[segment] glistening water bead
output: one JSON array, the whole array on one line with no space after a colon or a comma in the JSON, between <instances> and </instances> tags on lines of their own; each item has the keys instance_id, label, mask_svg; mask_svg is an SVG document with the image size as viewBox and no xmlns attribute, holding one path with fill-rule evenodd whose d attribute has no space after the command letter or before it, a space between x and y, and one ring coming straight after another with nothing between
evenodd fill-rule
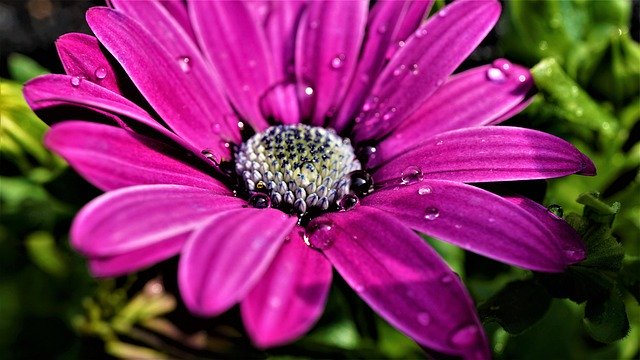
<instances>
[{"instance_id":1,"label":"glistening water bead","mask_svg":"<svg viewBox=\"0 0 640 360\"><path fill-rule=\"evenodd\" d=\"M302 215L312 210L321 211L338 208L342 199L347 195L351 196L352 173L361 170L361 166L348 139L342 139L333 130L299 124L273 126L251 137L235 150L235 173L240 177L246 191L253 196L257 193L265 194L270 200L271 206ZM370 185L370 176L362 171L354 184L358 194L367 192ZM355 205L352 200L347 200L343 203L347 209Z\"/></svg>"}]
</instances>

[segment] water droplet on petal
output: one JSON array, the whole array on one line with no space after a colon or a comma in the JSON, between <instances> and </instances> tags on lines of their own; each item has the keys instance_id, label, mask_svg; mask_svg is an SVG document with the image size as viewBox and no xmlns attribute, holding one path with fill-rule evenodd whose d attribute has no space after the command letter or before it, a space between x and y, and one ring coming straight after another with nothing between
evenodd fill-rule
<instances>
[{"instance_id":1,"label":"water droplet on petal","mask_svg":"<svg viewBox=\"0 0 640 360\"><path fill-rule=\"evenodd\" d=\"M522 83L523 83L527 80L527 76L523 75L519 75L518 77L518 81Z\"/></svg>"},{"instance_id":2,"label":"water droplet on petal","mask_svg":"<svg viewBox=\"0 0 640 360\"><path fill-rule=\"evenodd\" d=\"M492 67L487 70L486 75L489 80L493 82L499 83L503 83L506 79L507 78L505 74L501 69L493 67Z\"/></svg>"},{"instance_id":3,"label":"water droplet on petal","mask_svg":"<svg viewBox=\"0 0 640 360\"><path fill-rule=\"evenodd\" d=\"M340 211L348 211L352 209L358 205L359 201L358 197L354 194L347 194L342 197L338 203L338 208L339 206Z\"/></svg>"},{"instance_id":4,"label":"water droplet on petal","mask_svg":"<svg viewBox=\"0 0 640 360\"><path fill-rule=\"evenodd\" d=\"M304 88L304 91L305 95L310 96L312 96L314 92L314 89L312 87L308 86Z\"/></svg>"},{"instance_id":5,"label":"water droplet on petal","mask_svg":"<svg viewBox=\"0 0 640 360\"><path fill-rule=\"evenodd\" d=\"M95 70L94 74L96 78L101 80L105 78L106 78L107 74L106 68L100 67Z\"/></svg>"},{"instance_id":6,"label":"water droplet on petal","mask_svg":"<svg viewBox=\"0 0 640 360\"><path fill-rule=\"evenodd\" d=\"M237 127L241 130L243 130L245 126L245 124L241 121L240 120L237 124Z\"/></svg>"},{"instance_id":7,"label":"water droplet on petal","mask_svg":"<svg viewBox=\"0 0 640 360\"><path fill-rule=\"evenodd\" d=\"M432 188L428 186L424 186L420 188L419 187L418 194L421 195L426 195L431 193L432 192Z\"/></svg>"},{"instance_id":8,"label":"water droplet on petal","mask_svg":"<svg viewBox=\"0 0 640 360\"><path fill-rule=\"evenodd\" d=\"M271 205L270 197L268 195L261 193L256 193L252 195L251 195L248 201L249 205L255 208L262 209L270 207Z\"/></svg>"},{"instance_id":9,"label":"water droplet on petal","mask_svg":"<svg viewBox=\"0 0 640 360\"><path fill-rule=\"evenodd\" d=\"M273 308L277 308L281 306L282 305L282 301L281 298L277 297L274 296L269 299L269 306Z\"/></svg>"},{"instance_id":10,"label":"water droplet on petal","mask_svg":"<svg viewBox=\"0 0 640 360\"><path fill-rule=\"evenodd\" d=\"M560 219L562 219L563 215L563 209L560 205L554 204L551 205L547 207L547 208L550 214L555 218L559 220Z\"/></svg>"},{"instance_id":11,"label":"water droplet on petal","mask_svg":"<svg viewBox=\"0 0 640 360\"><path fill-rule=\"evenodd\" d=\"M446 9L443 9L439 11L438 14L439 17L445 17L447 14L448 13Z\"/></svg>"},{"instance_id":12,"label":"water droplet on petal","mask_svg":"<svg viewBox=\"0 0 640 360\"><path fill-rule=\"evenodd\" d=\"M413 64L411 67L410 71L412 75L418 75L419 73L419 65L417 64Z\"/></svg>"},{"instance_id":13,"label":"water droplet on petal","mask_svg":"<svg viewBox=\"0 0 640 360\"><path fill-rule=\"evenodd\" d=\"M417 316L417 319L420 324L424 326L425 326L429 325L431 321L431 317L428 313L424 312L420 312Z\"/></svg>"},{"instance_id":14,"label":"water droplet on petal","mask_svg":"<svg viewBox=\"0 0 640 360\"><path fill-rule=\"evenodd\" d=\"M440 214L438 209L434 207L429 207L425 210L424 217L425 219L430 221L434 220L438 218Z\"/></svg>"},{"instance_id":15,"label":"water droplet on petal","mask_svg":"<svg viewBox=\"0 0 640 360\"><path fill-rule=\"evenodd\" d=\"M456 346L463 347L468 347L474 344L477 340L479 333L480 333L478 327L475 325L469 325L461 327L453 332L450 338L451 343Z\"/></svg>"},{"instance_id":16,"label":"water droplet on petal","mask_svg":"<svg viewBox=\"0 0 640 360\"><path fill-rule=\"evenodd\" d=\"M427 30L423 28L418 28L415 32L415 37L417 38L421 38L427 34Z\"/></svg>"},{"instance_id":17,"label":"water droplet on petal","mask_svg":"<svg viewBox=\"0 0 640 360\"><path fill-rule=\"evenodd\" d=\"M379 34L383 34L387 32L387 27L384 23L383 25L380 25L377 30Z\"/></svg>"},{"instance_id":18,"label":"water droplet on petal","mask_svg":"<svg viewBox=\"0 0 640 360\"><path fill-rule=\"evenodd\" d=\"M383 115L382 119L385 121L386 121L392 118L394 114L397 110L394 106L393 108L389 109L389 111Z\"/></svg>"},{"instance_id":19,"label":"water droplet on petal","mask_svg":"<svg viewBox=\"0 0 640 360\"><path fill-rule=\"evenodd\" d=\"M331 67L334 69L338 69L342 67L344 63L345 57L345 55L343 54L339 54L331 60Z\"/></svg>"},{"instance_id":20,"label":"water droplet on petal","mask_svg":"<svg viewBox=\"0 0 640 360\"><path fill-rule=\"evenodd\" d=\"M312 29L317 29L319 25L319 22L316 20L314 20L309 22L309 27Z\"/></svg>"},{"instance_id":21,"label":"water droplet on petal","mask_svg":"<svg viewBox=\"0 0 640 360\"><path fill-rule=\"evenodd\" d=\"M422 181L424 177L423 173L420 167L416 166L408 166L401 174L401 185L410 185Z\"/></svg>"},{"instance_id":22,"label":"water droplet on petal","mask_svg":"<svg viewBox=\"0 0 640 360\"><path fill-rule=\"evenodd\" d=\"M74 87L78 87L81 83L83 78L79 76L75 76L70 79L71 86L72 85Z\"/></svg>"},{"instance_id":23,"label":"water droplet on petal","mask_svg":"<svg viewBox=\"0 0 640 360\"><path fill-rule=\"evenodd\" d=\"M213 150L206 149L201 152L201 153L204 157L211 161L215 164L218 164L219 162Z\"/></svg>"},{"instance_id":24,"label":"water droplet on petal","mask_svg":"<svg viewBox=\"0 0 640 360\"><path fill-rule=\"evenodd\" d=\"M189 73L191 70L191 63L190 65L191 60L189 57L185 56L182 56L178 58L178 63L180 67L181 70L185 73Z\"/></svg>"},{"instance_id":25,"label":"water droplet on petal","mask_svg":"<svg viewBox=\"0 0 640 360\"><path fill-rule=\"evenodd\" d=\"M504 59L498 59L494 61L493 61L492 65L493 67L501 70L506 74L507 74L511 71L512 65L508 60Z\"/></svg>"},{"instance_id":26,"label":"water droplet on petal","mask_svg":"<svg viewBox=\"0 0 640 360\"><path fill-rule=\"evenodd\" d=\"M401 48L405 46L406 45L405 41L399 41L397 45L398 45L399 48Z\"/></svg>"},{"instance_id":27,"label":"water droplet on petal","mask_svg":"<svg viewBox=\"0 0 640 360\"><path fill-rule=\"evenodd\" d=\"M335 239L335 237L332 231L333 230L334 224L328 220L324 219L320 219L311 223L308 227L305 236L308 240L308 244L320 250L327 249L332 246Z\"/></svg>"},{"instance_id":28,"label":"water droplet on petal","mask_svg":"<svg viewBox=\"0 0 640 360\"><path fill-rule=\"evenodd\" d=\"M399 66L393 71L393 75L395 76L399 76L406 68L406 65L403 64Z\"/></svg>"}]
</instances>

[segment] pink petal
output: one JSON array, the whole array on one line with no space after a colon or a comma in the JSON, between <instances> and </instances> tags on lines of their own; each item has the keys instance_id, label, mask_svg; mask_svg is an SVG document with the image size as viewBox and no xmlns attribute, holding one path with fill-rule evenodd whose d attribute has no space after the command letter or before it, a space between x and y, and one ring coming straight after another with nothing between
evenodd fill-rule
<instances>
[{"instance_id":1,"label":"pink petal","mask_svg":"<svg viewBox=\"0 0 640 360\"><path fill-rule=\"evenodd\" d=\"M370 207L361 206L346 213L329 213L309 224L310 242L321 249L345 280L372 309L394 326L421 344L447 354L478 358L489 358L489 348L472 301L461 282L444 261L425 242L406 226L384 212Z\"/></svg>"},{"instance_id":2,"label":"pink petal","mask_svg":"<svg viewBox=\"0 0 640 360\"><path fill-rule=\"evenodd\" d=\"M221 84L214 71L204 59L197 46L183 28L159 2L151 1L140 1L112 0L112 4L116 9L139 22L150 34L155 34L157 38L162 39L161 44L165 52L176 55L174 61L178 62L183 71L188 71L187 81L194 84L204 92L200 101L204 101L212 114L227 114L222 117L218 128L214 129L225 139L240 142L240 133L237 125L238 120L219 88ZM186 13L186 7L182 8ZM215 120L211 118L205 120Z\"/></svg>"},{"instance_id":3,"label":"pink petal","mask_svg":"<svg viewBox=\"0 0 640 360\"><path fill-rule=\"evenodd\" d=\"M313 125L319 126L324 124L325 117L331 117L336 110L343 97L356 66L361 43L363 38L367 17L368 1L313 1L308 4L299 27L296 42L295 70L299 82L304 86L313 89L313 95L310 102L303 104L303 116L310 117L309 122Z\"/></svg>"},{"instance_id":4,"label":"pink petal","mask_svg":"<svg viewBox=\"0 0 640 360\"><path fill-rule=\"evenodd\" d=\"M178 23L186 33L193 42L196 38L192 28L189 16L186 5L183 0L160 0L160 2L167 10L171 15Z\"/></svg>"},{"instance_id":5,"label":"pink petal","mask_svg":"<svg viewBox=\"0 0 640 360\"><path fill-rule=\"evenodd\" d=\"M371 206L390 213L411 228L436 238L456 245L468 250L506 263L527 269L546 272L561 272L570 262L544 220L519 206L496 195L472 186L449 181L425 180L417 183L379 190L361 201L363 205Z\"/></svg>"},{"instance_id":6,"label":"pink petal","mask_svg":"<svg viewBox=\"0 0 640 360\"><path fill-rule=\"evenodd\" d=\"M521 111L520 105L527 101L528 95L533 86L532 77L526 69L503 60L493 62L498 66L488 65L466 71L453 77L424 102L415 112L404 121L376 146L377 150L374 162L370 162L368 166L376 166L383 162L416 146L430 137L447 131L470 127L481 126L495 123L499 117L517 107ZM506 72L503 67L508 68Z\"/></svg>"},{"instance_id":7,"label":"pink petal","mask_svg":"<svg viewBox=\"0 0 640 360\"><path fill-rule=\"evenodd\" d=\"M447 132L433 137L418 146L383 165L373 173L374 180L379 183L394 181L400 182L402 177L413 172L421 172L425 178L470 182L487 182L554 178L576 173L584 175L595 175L595 169L591 161L571 144L557 137L541 132L523 128L490 126L470 128Z\"/></svg>"},{"instance_id":8,"label":"pink petal","mask_svg":"<svg viewBox=\"0 0 640 360\"><path fill-rule=\"evenodd\" d=\"M394 128L409 115L443 83L449 76L476 47L497 21L500 11L500 4L493 0L482 1L462 0L448 5L421 27L406 41L406 45L398 51L378 78L370 96L365 102L362 114L358 115L358 122L354 128L355 140L359 142L381 137Z\"/></svg>"},{"instance_id":9,"label":"pink petal","mask_svg":"<svg viewBox=\"0 0 640 360\"><path fill-rule=\"evenodd\" d=\"M586 253L586 249L584 243L576 231L566 222L552 213L545 207L527 198L517 195L502 196L503 197L531 214L543 223L545 228L549 229L555 240L563 251L566 258L567 263L571 264L579 262L585 259Z\"/></svg>"},{"instance_id":10,"label":"pink petal","mask_svg":"<svg viewBox=\"0 0 640 360\"><path fill-rule=\"evenodd\" d=\"M262 100L263 111L269 114L275 119L287 124L294 124L300 122L299 106L297 98L297 86L290 80L293 76L294 53L296 32L305 2L296 0L268 2L270 8L265 25L265 31L273 57L273 64L276 76L276 84L265 95Z\"/></svg>"},{"instance_id":11,"label":"pink petal","mask_svg":"<svg viewBox=\"0 0 640 360\"><path fill-rule=\"evenodd\" d=\"M80 77L97 84L119 94L121 93L118 85L115 71L100 47L98 41L95 37L79 33L68 33L60 37L56 42L56 47L61 61L66 73L71 76L76 77Z\"/></svg>"},{"instance_id":12,"label":"pink petal","mask_svg":"<svg viewBox=\"0 0 640 360\"><path fill-rule=\"evenodd\" d=\"M278 210L248 208L229 212L213 217L190 238L183 249L179 263L178 278L181 295L187 307L195 314L206 316L213 316L221 313L244 298L251 289L257 284L272 262L286 237L295 225L297 218L289 216Z\"/></svg>"},{"instance_id":13,"label":"pink petal","mask_svg":"<svg viewBox=\"0 0 640 360\"><path fill-rule=\"evenodd\" d=\"M64 157L82 176L99 188L106 191L128 186L144 184L166 184L187 185L207 189L217 193L231 196L231 192L221 183L190 164L178 159L185 157L177 149L156 140L115 127L81 121L66 121L53 126L46 136L44 141L47 147Z\"/></svg>"},{"instance_id":14,"label":"pink petal","mask_svg":"<svg viewBox=\"0 0 640 360\"><path fill-rule=\"evenodd\" d=\"M183 54L172 54L156 41L154 36L147 31L137 22L117 11L106 8L95 7L87 10L87 22L100 41L118 61L130 77L133 82L160 117L179 135L200 149L216 148L222 151L218 139L229 140L224 137L231 135L224 132L227 114L217 113L210 102L210 96L207 95L208 89L202 87L200 82L193 81L191 73L180 64Z\"/></svg>"},{"instance_id":15,"label":"pink petal","mask_svg":"<svg viewBox=\"0 0 640 360\"><path fill-rule=\"evenodd\" d=\"M332 266L321 253L312 249L304 243L302 236L305 230L297 226L291 232L270 266L261 279L241 303L241 311L244 324L253 342L260 348L266 348L285 344L293 341L305 334L315 323L322 314L328 295L332 277Z\"/></svg>"},{"instance_id":16,"label":"pink petal","mask_svg":"<svg viewBox=\"0 0 640 360\"><path fill-rule=\"evenodd\" d=\"M373 7L369 15L366 28L367 30L360 56L354 75L336 118L331 120L331 126L338 131L342 131L357 114L360 110L377 76L382 69L386 61L385 55L390 47L400 41L404 41L416 28L420 23L424 15L432 5L432 1L378 1Z\"/></svg>"},{"instance_id":17,"label":"pink petal","mask_svg":"<svg viewBox=\"0 0 640 360\"><path fill-rule=\"evenodd\" d=\"M217 214L247 204L243 200L225 195L219 195L204 189L180 185L139 185L120 189L109 192L97 198L84 207L74 219L70 235L72 245L80 252L92 258L101 257L109 257L125 254L163 242L171 243L178 236L191 232L205 223L207 219Z\"/></svg>"},{"instance_id":18,"label":"pink petal","mask_svg":"<svg viewBox=\"0 0 640 360\"><path fill-rule=\"evenodd\" d=\"M177 255L188 238L189 233L184 233L174 237L162 240L136 250L117 255L104 257L90 257L88 260L89 268L92 275L96 277L112 277L119 276L135 272Z\"/></svg>"},{"instance_id":19,"label":"pink petal","mask_svg":"<svg viewBox=\"0 0 640 360\"><path fill-rule=\"evenodd\" d=\"M192 145L162 126L144 110L135 104L116 93L88 81L77 82L75 77L51 74L38 77L26 83L23 91L25 98L32 109L36 111L62 105L70 105L88 108L99 112L101 111L117 115L124 118L113 117L118 124L125 127L127 118L132 119L137 123L147 126L167 138L196 154L200 154L201 149L194 148ZM212 145L213 151L220 156L228 154L229 150L216 138Z\"/></svg>"},{"instance_id":20,"label":"pink petal","mask_svg":"<svg viewBox=\"0 0 640 360\"><path fill-rule=\"evenodd\" d=\"M269 125L260 112L260 97L264 95L273 83L274 69L268 45L264 31L243 2L234 1L191 1L188 6L194 28L200 47L209 61L217 70L221 78L224 88L235 107L244 118L258 131L264 130Z\"/></svg>"}]
</instances>

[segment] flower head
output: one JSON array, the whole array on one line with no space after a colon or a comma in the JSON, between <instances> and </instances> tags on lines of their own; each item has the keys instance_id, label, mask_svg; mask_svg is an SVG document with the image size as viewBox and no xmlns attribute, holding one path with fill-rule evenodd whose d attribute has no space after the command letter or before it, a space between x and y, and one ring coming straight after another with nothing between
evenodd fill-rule
<instances>
[{"instance_id":1,"label":"flower head","mask_svg":"<svg viewBox=\"0 0 640 360\"><path fill-rule=\"evenodd\" d=\"M515 194L495 194L471 184L558 177L576 173L592 176L595 172L592 162L566 141L538 131L495 125L526 106L533 83L527 70L506 60L451 75L494 25L501 11L498 1L456 1L423 22L432 2L378 1L370 10L367 1L303 2L144 2L111 0L111 8L90 8L86 18L95 36L67 33L56 42L67 75L46 75L28 83L24 93L31 106L49 120L64 120L52 126L44 142L105 193L86 206L76 217L71 232L72 245L87 258L95 276L113 276L133 272L179 254L178 281L182 298L191 312L212 317L239 303L245 327L257 347L272 347L292 341L308 331L322 313L332 278L332 266L378 314L422 345L444 353L473 358L489 357L489 347L469 294L450 268L414 231L418 231L505 263L538 271L556 272L584 258L584 249L574 230L537 203Z\"/></svg>"}]
</instances>

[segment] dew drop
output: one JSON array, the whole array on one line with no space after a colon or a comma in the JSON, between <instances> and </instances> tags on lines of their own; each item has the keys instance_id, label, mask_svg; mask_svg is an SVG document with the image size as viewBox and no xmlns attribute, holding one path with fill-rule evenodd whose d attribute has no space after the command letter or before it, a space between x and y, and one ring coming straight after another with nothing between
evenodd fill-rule
<instances>
[{"instance_id":1,"label":"dew drop","mask_svg":"<svg viewBox=\"0 0 640 360\"><path fill-rule=\"evenodd\" d=\"M262 209L267 208L271 206L271 202L269 196L265 194L261 193L256 193L252 195L251 195L248 201L249 205L255 208Z\"/></svg>"},{"instance_id":2,"label":"dew drop","mask_svg":"<svg viewBox=\"0 0 640 360\"><path fill-rule=\"evenodd\" d=\"M406 44L406 42L404 41L399 41L397 44L399 48L401 48L405 46Z\"/></svg>"},{"instance_id":3,"label":"dew drop","mask_svg":"<svg viewBox=\"0 0 640 360\"><path fill-rule=\"evenodd\" d=\"M503 83L506 79L507 78L504 72L499 68L492 67L487 70L486 75L489 80L493 82L499 83Z\"/></svg>"},{"instance_id":4,"label":"dew drop","mask_svg":"<svg viewBox=\"0 0 640 360\"><path fill-rule=\"evenodd\" d=\"M304 88L304 91L305 95L310 96L312 96L314 92L314 89L312 87L308 86Z\"/></svg>"},{"instance_id":5,"label":"dew drop","mask_svg":"<svg viewBox=\"0 0 640 360\"><path fill-rule=\"evenodd\" d=\"M105 78L106 78L107 74L106 68L100 67L95 70L94 74L96 78L101 80Z\"/></svg>"},{"instance_id":6,"label":"dew drop","mask_svg":"<svg viewBox=\"0 0 640 360\"><path fill-rule=\"evenodd\" d=\"M416 38L421 38L427 34L427 30L423 28L418 28L414 33Z\"/></svg>"},{"instance_id":7,"label":"dew drop","mask_svg":"<svg viewBox=\"0 0 640 360\"><path fill-rule=\"evenodd\" d=\"M410 71L412 75L418 75L419 73L419 65L417 64L413 64L411 67Z\"/></svg>"},{"instance_id":8,"label":"dew drop","mask_svg":"<svg viewBox=\"0 0 640 360\"><path fill-rule=\"evenodd\" d=\"M420 167L416 166L408 166L401 174L401 185L409 185L417 183L422 181L424 177L423 173Z\"/></svg>"},{"instance_id":9,"label":"dew drop","mask_svg":"<svg viewBox=\"0 0 640 360\"><path fill-rule=\"evenodd\" d=\"M554 204L548 206L547 209L551 215L557 219L561 219L563 216L563 209L560 205Z\"/></svg>"},{"instance_id":10,"label":"dew drop","mask_svg":"<svg viewBox=\"0 0 640 360\"><path fill-rule=\"evenodd\" d=\"M501 70L506 73L508 73L511 69L512 65L508 60L502 59L498 59L494 61L493 60L492 66Z\"/></svg>"},{"instance_id":11,"label":"dew drop","mask_svg":"<svg viewBox=\"0 0 640 360\"><path fill-rule=\"evenodd\" d=\"M527 80L527 76L523 75L519 75L518 77L518 81L522 83L523 83Z\"/></svg>"},{"instance_id":12,"label":"dew drop","mask_svg":"<svg viewBox=\"0 0 640 360\"><path fill-rule=\"evenodd\" d=\"M543 40L539 42L538 46L541 51L546 51L548 48L548 42Z\"/></svg>"},{"instance_id":13,"label":"dew drop","mask_svg":"<svg viewBox=\"0 0 640 360\"><path fill-rule=\"evenodd\" d=\"M308 240L308 245L321 250L327 249L332 246L335 239L333 232L334 224L328 220L324 219L320 219L311 223L308 227L305 236Z\"/></svg>"},{"instance_id":14,"label":"dew drop","mask_svg":"<svg viewBox=\"0 0 640 360\"><path fill-rule=\"evenodd\" d=\"M443 140L439 140L438 142L437 140L436 146L439 146L443 144L445 142Z\"/></svg>"},{"instance_id":15,"label":"dew drop","mask_svg":"<svg viewBox=\"0 0 640 360\"><path fill-rule=\"evenodd\" d=\"M218 164L218 159L217 159L215 154L212 150L206 149L201 152L201 153L204 157L211 161L215 164Z\"/></svg>"},{"instance_id":16,"label":"dew drop","mask_svg":"<svg viewBox=\"0 0 640 360\"><path fill-rule=\"evenodd\" d=\"M424 186L418 189L418 194L421 195L426 195L431 193L432 192L432 188L428 186Z\"/></svg>"},{"instance_id":17,"label":"dew drop","mask_svg":"<svg viewBox=\"0 0 640 360\"><path fill-rule=\"evenodd\" d=\"M334 69L338 69L342 68L343 64L344 64L345 56L344 54L339 54L331 60L331 67Z\"/></svg>"},{"instance_id":18,"label":"dew drop","mask_svg":"<svg viewBox=\"0 0 640 360\"><path fill-rule=\"evenodd\" d=\"M383 25L380 25L377 30L379 34L383 34L387 32L387 27L384 23Z\"/></svg>"},{"instance_id":19,"label":"dew drop","mask_svg":"<svg viewBox=\"0 0 640 360\"><path fill-rule=\"evenodd\" d=\"M316 20L314 20L309 22L309 27L312 29L317 29L319 25L319 22Z\"/></svg>"},{"instance_id":20,"label":"dew drop","mask_svg":"<svg viewBox=\"0 0 640 360\"><path fill-rule=\"evenodd\" d=\"M83 78L79 76L75 76L70 79L71 86L72 85L74 87L78 87L81 83Z\"/></svg>"},{"instance_id":21,"label":"dew drop","mask_svg":"<svg viewBox=\"0 0 640 360\"><path fill-rule=\"evenodd\" d=\"M382 119L385 121L387 121L393 117L393 114L398 110L394 107L388 111L388 112L383 115Z\"/></svg>"},{"instance_id":22,"label":"dew drop","mask_svg":"<svg viewBox=\"0 0 640 360\"><path fill-rule=\"evenodd\" d=\"M431 317L428 313L424 312L420 312L417 316L417 319L420 324L424 326L425 326L429 325L431 321Z\"/></svg>"},{"instance_id":23,"label":"dew drop","mask_svg":"<svg viewBox=\"0 0 640 360\"><path fill-rule=\"evenodd\" d=\"M361 158L365 163L371 161L373 161L377 156L377 148L372 146L364 146L359 152L359 158Z\"/></svg>"},{"instance_id":24,"label":"dew drop","mask_svg":"<svg viewBox=\"0 0 640 360\"><path fill-rule=\"evenodd\" d=\"M445 9L443 9L439 11L438 14L439 17L445 17L447 14L447 10Z\"/></svg>"},{"instance_id":25,"label":"dew drop","mask_svg":"<svg viewBox=\"0 0 640 360\"><path fill-rule=\"evenodd\" d=\"M434 207L429 207L425 210L424 217L425 219L430 221L434 220L438 218L440 214L438 209Z\"/></svg>"},{"instance_id":26,"label":"dew drop","mask_svg":"<svg viewBox=\"0 0 640 360\"><path fill-rule=\"evenodd\" d=\"M340 211L348 211L352 209L357 206L359 202L359 198L354 194L347 194L342 197L338 203L338 204Z\"/></svg>"},{"instance_id":27,"label":"dew drop","mask_svg":"<svg viewBox=\"0 0 640 360\"><path fill-rule=\"evenodd\" d=\"M274 308L278 308L282 305L282 301L281 298L277 297L271 297L268 302L270 307Z\"/></svg>"},{"instance_id":28,"label":"dew drop","mask_svg":"<svg viewBox=\"0 0 640 360\"><path fill-rule=\"evenodd\" d=\"M178 63L180 67L181 70L185 73L189 73L191 70L191 63L190 65L191 60L189 57L185 56L182 56L178 58Z\"/></svg>"},{"instance_id":29,"label":"dew drop","mask_svg":"<svg viewBox=\"0 0 640 360\"><path fill-rule=\"evenodd\" d=\"M251 88L248 84L246 84L242 86L242 90L245 92L249 92Z\"/></svg>"},{"instance_id":30,"label":"dew drop","mask_svg":"<svg viewBox=\"0 0 640 360\"><path fill-rule=\"evenodd\" d=\"M237 124L238 129L243 130L245 126L244 122L240 121Z\"/></svg>"},{"instance_id":31,"label":"dew drop","mask_svg":"<svg viewBox=\"0 0 640 360\"><path fill-rule=\"evenodd\" d=\"M399 76L406 68L406 65L403 64L399 66L393 71L393 75L395 76Z\"/></svg>"},{"instance_id":32,"label":"dew drop","mask_svg":"<svg viewBox=\"0 0 640 360\"><path fill-rule=\"evenodd\" d=\"M212 125L212 131L217 134L219 134L221 131L221 125L218 123L216 123Z\"/></svg>"},{"instance_id":33,"label":"dew drop","mask_svg":"<svg viewBox=\"0 0 640 360\"><path fill-rule=\"evenodd\" d=\"M467 325L458 329L453 332L450 338L451 343L456 346L465 347L469 347L475 343L479 334L479 328L475 325Z\"/></svg>"}]
</instances>

